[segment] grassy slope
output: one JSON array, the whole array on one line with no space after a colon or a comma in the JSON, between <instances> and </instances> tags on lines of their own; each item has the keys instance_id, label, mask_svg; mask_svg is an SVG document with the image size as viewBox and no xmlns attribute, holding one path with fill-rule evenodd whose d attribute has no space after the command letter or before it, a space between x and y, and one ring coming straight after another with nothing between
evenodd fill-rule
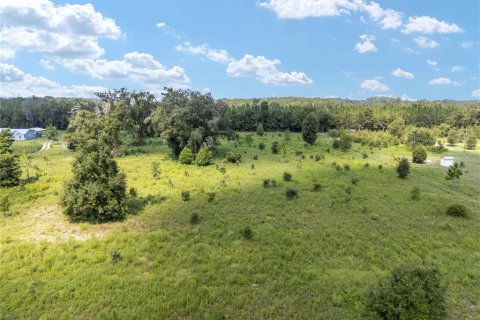
<instances>
[{"instance_id":1,"label":"grassy slope","mask_svg":"<svg viewBox=\"0 0 480 320\"><path fill-rule=\"evenodd\" d=\"M411 175L404 181L395 177L393 156L410 155L407 149L399 147L371 151L356 144L348 154L339 151L325 152L330 145L328 138L322 137L314 147L304 147L299 135L294 134L285 159L280 155L271 155L269 147L275 136L270 133L265 138L255 137L254 145L264 140L268 147L263 151L245 145L238 147L244 159L241 165L226 164L226 175L219 172L214 165L204 168L180 165L168 157L168 150L155 140L143 148L148 153L119 159L119 164L127 174L129 185L138 189L139 199L130 199L129 204L139 212L122 222L98 225L69 224L59 212L57 204L63 181L70 173L69 164L74 155L56 145L44 155L36 157L35 162L45 174L37 181L26 185L25 190L9 190L15 203L11 209L19 214L12 217L0 217L0 318L132 318L237 318L360 319L365 290L394 266L403 263L435 263L439 265L448 285L448 302L452 320L480 317L479 199L480 155L478 151L462 154L459 147L449 152L465 162L470 171L454 189L444 178L446 169L438 166L439 155L430 155L433 165L413 165ZM453 202L464 203L470 210L470 219L455 219L444 214L446 206ZM284 191L289 185L298 188L300 195L299 200L285 201ZM349 202L344 190L353 176L360 180ZM151 178L150 163L160 160L162 173L158 181ZM414 184L422 188L420 201L409 200L409 191ZM331 165L332 161L351 165L351 170L340 174ZM243 239L240 231L249 225L255 233L251 241ZM261 181L267 178L277 179L278 187L264 189ZM182 189L191 191L191 201L182 203L180 196ZM200 214L201 222L193 227L189 221L192 212ZM117 249L124 259L112 264L111 253ZM293 182L281 182L284 170L293 174ZM317 163L308 156L323 153L326 159ZM321 192L311 191L314 180L324 185ZM234 146L224 141L219 157ZM207 202L207 192L217 192L213 203ZM296 150L304 150L306 160L294 155ZM369 159L361 159L361 151L369 152Z\"/></svg>"}]
</instances>

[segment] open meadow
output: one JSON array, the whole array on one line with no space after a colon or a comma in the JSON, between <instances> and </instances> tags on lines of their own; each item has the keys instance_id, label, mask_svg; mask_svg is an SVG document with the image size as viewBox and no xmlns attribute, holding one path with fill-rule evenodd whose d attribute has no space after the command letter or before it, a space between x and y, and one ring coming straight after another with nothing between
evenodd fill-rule
<instances>
[{"instance_id":1,"label":"open meadow","mask_svg":"<svg viewBox=\"0 0 480 320\"><path fill-rule=\"evenodd\" d=\"M403 145L373 148L356 143L346 152L332 148L332 139L323 133L313 146L304 144L300 134L294 132L286 145L286 153L272 154L270 147L273 141L284 140L284 133L267 132L264 136L251 135L251 142L243 132L237 140L222 140L215 154L214 164L206 167L179 164L159 138L149 138L143 147L124 145L118 163L127 178L129 194L127 201L129 213L123 221L97 224L71 223L62 213L59 202L65 180L71 177L71 163L76 155L57 142L48 150L33 157L28 184L1 190L11 199L10 215L0 215L0 319L117 319L180 318L209 319L361 319L367 291L396 266L406 264L435 264L440 268L447 288L448 319L479 319L480 315L480 155L479 149L463 151L463 145L458 144L442 154L428 153L431 164L412 164L410 175L404 180L398 178L395 169L399 157L411 158L411 150ZM458 162L463 161L468 171L455 185L445 179L447 168L440 167L440 156L452 154ZM453 202L467 206L469 217L465 219L448 216L445 211ZM21 141L13 144L14 151L39 149L44 141L38 141L33 145ZM222 162L228 150L241 153L241 163ZM421 190L419 200L411 200L411 189L416 186ZM296 189L298 197L286 199L286 189ZM153 162L159 163L157 176L152 175ZM284 181L284 172L291 173L291 181ZM258 149L260 142L265 144L265 150Z\"/></svg>"}]
</instances>

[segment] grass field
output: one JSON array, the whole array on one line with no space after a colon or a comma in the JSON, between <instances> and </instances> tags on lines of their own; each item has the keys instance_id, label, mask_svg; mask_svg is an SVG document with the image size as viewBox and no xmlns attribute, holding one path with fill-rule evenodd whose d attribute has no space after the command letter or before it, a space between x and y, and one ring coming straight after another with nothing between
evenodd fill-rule
<instances>
[{"instance_id":1,"label":"grass field","mask_svg":"<svg viewBox=\"0 0 480 320\"><path fill-rule=\"evenodd\" d=\"M138 197L127 199L131 214L124 221L97 225L68 223L57 204L64 180L70 177L70 164L75 155L57 144L46 152L34 157L39 177L22 187L0 190L12 199L11 216L0 216L0 319L93 319L166 319L362 319L365 292L394 267L403 264L438 264L448 286L447 299L450 319L480 319L480 151L468 151L464 155L460 144L446 153L465 163L469 171L456 186L445 180L446 169L439 166L440 154L429 154L432 164L412 165L411 173L405 181L396 177L394 157L412 155L405 146L371 150L356 143L348 153L332 149L330 138L321 135L315 146L305 146L299 134L293 134L285 156L270 154L271 141L283 139L276 133L269 133L262 137L255 135L253 145L223 141L218 150L214 165L202 168L180 164L169 156L168 148L157 139L151 139L145 147L126 147L129 155L117 159L127 176L128 186L138 189ZM448 217L444 211L452 203L462 203L469 209L469 219ZM242 153L242 164L222 164L223 155L231 149ZM285 198L285 190L290 187L297 189L300 196L292 201ZM414 185L421 189L420 201L411 200L409 193ZM152 178L151 164L159 161L161 173L157 179ZM263 179L276 179L277 187L263 188ZM247 227L251 228L254 236L249 240L243 238L242 231ZM181 191L190 191L191 201L182 202ZM192 213L198 214L201 221L193 226L190 222ZM286 182L281 178L286 171L292 174L292 181ZM351 169L337 171L331 162ZM322 191L313 191L313 183L321 183ZM207 193L215 192L215 200L207 202ZM256 147L261 141L267 145L263 151ZM324 160L314 161L317 153L324 156ZM356 178L360 181L354 186L351 178ZM350 185L351 196L344 191ZM304 160L296 151L304 152Z\"/></svg>"}]
</instances>

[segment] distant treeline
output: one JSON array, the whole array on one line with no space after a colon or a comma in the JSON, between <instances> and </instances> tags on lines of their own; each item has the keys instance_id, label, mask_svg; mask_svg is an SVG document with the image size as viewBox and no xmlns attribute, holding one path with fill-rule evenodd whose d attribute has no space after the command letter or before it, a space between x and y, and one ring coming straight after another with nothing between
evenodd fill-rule
<instances>
[{"instance_id":1,"label":"distant treeline","mask_svg":"<svg viewBox=\"0 0 480 320\"><path fill-rule=\"evenodd\" d=\"M412 102L389 98L374 98L361 101L334 98L330 99L310 98L269 98L264 100L258 99L249 99L217 100L215 105L219 106L219 114L223 129L230 129L236 131L254 131L260 122L267 131L283 131L288 129L296 132L301 131L302 122L309 113L314 112L318 118L320 131L342 128L351 129L362 129L378 131L385 130L392 121L401 121L405 125L430 128L437 126L443 123L453 127L480 125L480 102L432 101L418 101ZM44 127L50 124L64 131L68 126L68 119L72 108L91 110L100 105L101 100L44 97L46 98L8 98L0 99L0 127ZM145 110L145 118L156 109L158 101L148 104L152 110Z\"/></svg>"}]
</instances>

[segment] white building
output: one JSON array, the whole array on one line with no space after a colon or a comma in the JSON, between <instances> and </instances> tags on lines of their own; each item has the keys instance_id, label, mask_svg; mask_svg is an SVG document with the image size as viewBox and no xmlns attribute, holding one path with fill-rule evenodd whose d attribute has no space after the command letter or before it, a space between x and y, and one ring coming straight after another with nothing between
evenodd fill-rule
<instances>
[{"instance_id":1,"label":"white building","mask_svg":"<svg viewBox=\"0 0 480 320\"><path fill-rule=\"evenodd\" d=\"M453 165L455 160L453 156L442 156L441 158L440 165L443 167L449 167Z\"/></svg>"}]
</instances>

